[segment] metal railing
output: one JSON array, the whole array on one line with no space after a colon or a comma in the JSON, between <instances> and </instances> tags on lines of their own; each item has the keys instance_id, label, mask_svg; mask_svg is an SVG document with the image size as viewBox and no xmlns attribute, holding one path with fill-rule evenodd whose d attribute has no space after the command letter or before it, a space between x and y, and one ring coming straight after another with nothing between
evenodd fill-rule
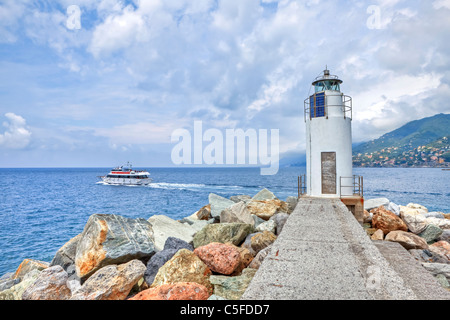
<instances>
[{"instance_id":1,"label":"metal railing","mask_svg":"<svg viewBox=\"0 0 450 320\"><path fill-rule=\"evenodd\" d=\"M348 118L352 119L353 115L352 114L352 97L340 94L325 94L325 103L323 106L319 105L315 105L311 107L310 97L304 100L304 121L306 122L307 114L311 120L312 119L311 114L318 114L317 109L321 108L325 108L325 112L324 117L328 118L329 112L328 108L341 108L343 113L344 119ZM328 97L332 96L342 96L342 104L337 105L328 103ZM311 108L312 110L314 112L311 112Z\"/></svg>"},{"instance_id":2,"label":"metal railing","mask_svg":"<svg viewBox=\"0 0 450 320\"><path fill-rule=\"evenodd\" d=\"M353 177L340 177L340 195L342 199L342 197L353 196L357 196L364 197L364 187L363 176L353 175ZM350 195L343 195L343 188L352 188L354 194ZM343 185L343 179L352 179L352 185Z\"/></svg>"},{"instance_id":3,"label":"metal railing","mask_svg":"<svg viewBox=\"0 0 450 320\"><path fill-rule=\"evenodd\" d=\"M306 194L307 190L306 181L306 175L300 175L302 176L298 176L298 198L299 198L305 194Z\"/></svg>"}]
</instances>

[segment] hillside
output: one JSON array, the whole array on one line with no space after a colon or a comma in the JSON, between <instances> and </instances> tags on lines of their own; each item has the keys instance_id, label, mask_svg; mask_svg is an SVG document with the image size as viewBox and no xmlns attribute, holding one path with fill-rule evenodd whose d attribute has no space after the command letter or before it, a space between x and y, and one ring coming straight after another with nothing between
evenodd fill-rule
<instances>
[{"instance_id":1,"label":"hillside","mask_svg":"<svg viewBox=\"0 0 450 320\"><path fill-rule=\"evenodd\" d=\"M435 116L410 122L400 128L388 133L377 139L360 145L353 149L354 166L375 167L403 166L407 167L414 166L448 166L448 162L450 157L450 114L439 114Z\"/></svg>"}]
</instances>

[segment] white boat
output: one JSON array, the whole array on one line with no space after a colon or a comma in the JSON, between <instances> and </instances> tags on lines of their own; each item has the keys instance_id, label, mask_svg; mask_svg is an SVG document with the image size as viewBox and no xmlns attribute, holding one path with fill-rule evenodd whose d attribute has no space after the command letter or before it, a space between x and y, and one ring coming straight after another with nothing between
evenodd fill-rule
<instances>
[{"instance_id":1,"label":"white boat","mask_svg":"<svg viewBox=\"0 0 450 320\"><path fill-rule=\"evenodd\" d=\"M150 177L150 173L146 171L139 171L133 169L129 162L126 167L122 166L112 169L109 174L100 177L104 183L112 185L147 185L153 181Z\"/></svg>"}]
</instances>

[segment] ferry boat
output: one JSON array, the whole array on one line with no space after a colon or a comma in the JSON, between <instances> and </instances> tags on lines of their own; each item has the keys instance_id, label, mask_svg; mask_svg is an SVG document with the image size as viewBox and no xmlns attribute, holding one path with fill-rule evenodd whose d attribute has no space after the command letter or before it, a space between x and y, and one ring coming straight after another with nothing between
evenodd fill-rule
<instances>
[{"instance_id":1,"label":"ferry boat","mask_svg":"<svg viewBox=\"0 0 450 320\"><path fill-rule=\"evenodd\" d=\"M122 166L112 169L108 175L104 176L100 176L100 177L104 183L112 185L148 185L153 181L150 177L150 173L146 171L142 171L134 170L129 162L128 162L126 167Z\"/></svg>"}]
</instances>

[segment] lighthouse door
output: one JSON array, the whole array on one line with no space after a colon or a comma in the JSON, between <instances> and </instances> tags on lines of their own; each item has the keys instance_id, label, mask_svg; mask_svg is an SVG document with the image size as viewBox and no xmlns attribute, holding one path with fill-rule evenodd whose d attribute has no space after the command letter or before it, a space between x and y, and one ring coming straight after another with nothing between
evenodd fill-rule
<instances>
[{"instance_id":1,"label":"lighthouse door","mask_svg":"<svg viewBox=\"0 0 450 320\"><path fill-rule=\"evenodd\" d=\"M322 152L321 155L322 182L322 194L336 194L337 187L336 186L336 152Z\"/></svg>"}]
</instances>

